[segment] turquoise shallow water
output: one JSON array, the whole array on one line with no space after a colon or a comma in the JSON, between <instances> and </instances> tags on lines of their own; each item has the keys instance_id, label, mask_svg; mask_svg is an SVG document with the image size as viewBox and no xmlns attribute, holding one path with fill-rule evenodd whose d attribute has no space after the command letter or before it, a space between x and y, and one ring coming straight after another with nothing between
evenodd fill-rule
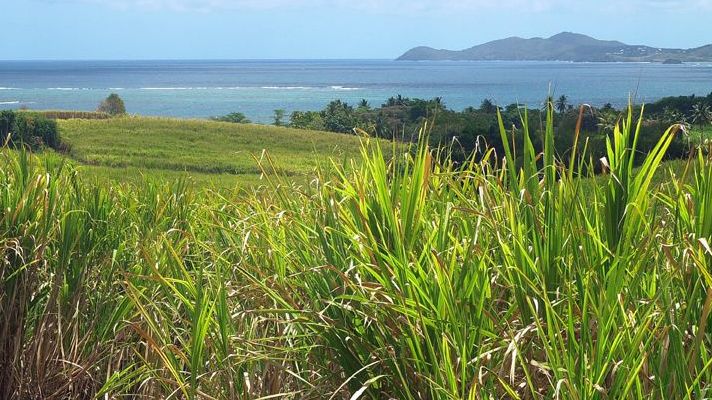
<instances>
[{"instance_id":1,"label":"turquoise shallow water","mask_svg":"<svg viewBox=\"0 0 712 400\"><path fill-rule=\"evenodd\" d=\"M206 117L240 111L256 122L269 122L274 109L297 110L319 110L331 100L341 99L351 103L364 99L377 106L393 95L425 98L442 97L447 106L459 110L471 105L478 106L483 98L490 98L500 104L519 103L537 107L551 90L557 96L565 93L573 103L624 105L633 94L639 102L649 102L668 95L709 94L712 90L712 63L672 65L633 63L498 62L400 62L380 60L298 61L283 60L265 61L205 61L0 61L0 108L66 109L93 110L102 99L112 92L118 93L125 101L129 112L138 114L185 117Z\"/></svg>"}]
</instances>

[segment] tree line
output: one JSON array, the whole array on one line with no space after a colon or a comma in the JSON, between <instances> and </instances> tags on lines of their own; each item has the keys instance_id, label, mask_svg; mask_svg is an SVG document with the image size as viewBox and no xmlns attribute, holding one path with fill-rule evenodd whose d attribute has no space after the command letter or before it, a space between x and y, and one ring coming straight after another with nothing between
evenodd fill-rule
<instances>
[{"instance_id":1,"label":"tree line","mask_svg":"<svg viewBox=\"0 0 712 400\"><path fill-rule=\"evenodd\" d=\"M517 133L522 130L522 117L526 114L530 129L534 131L535 147L540 148L542 144L537 138L542 137L548 106L554 111L554 123L557 151L563 155L571 151L577 124L580 118L582 141L588 141L588 151L594 156L602 156L606 149L606 137L612 132L620 118L624 116L625 109L618 109L609 103L600 107L573 105L566 96L548 97L539 108L524 107L515 103L502 107L490 99L484 99L478 107L468 107L460 112L447 107L442 98L438 97L428 100L397 95L388 99L381 105L373 106L365 99L354 105L336 99L319 111L296 111L291 113L287 123L283 109L275 111L274 124L295 128L345 133L353 133L355 127L375 137L408 141L415 141L424 122L428 121L430 141L435 145L446 145L451 147L455 156L462 159L487 146L499 151L503 149L499 132L499 113L506 129L511 132L515 147L522 138ZM693 96L667 97L645 106L645 119L642 128L640 151L648 151L670 125L679 124L687 134L697 129L703 134L712 121L712 93L705 97ZM678 136L668 154L671 158L687 154L689 138L683 134ZM635 106L634 111L640 113L643 106Z\"/></svg>"}]
</instances>

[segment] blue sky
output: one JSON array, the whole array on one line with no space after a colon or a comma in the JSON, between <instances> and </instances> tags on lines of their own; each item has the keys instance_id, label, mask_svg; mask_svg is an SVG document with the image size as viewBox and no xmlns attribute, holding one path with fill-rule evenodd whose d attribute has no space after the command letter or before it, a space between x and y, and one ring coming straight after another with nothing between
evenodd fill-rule
<instances>
[{"instance_id":1,"label":"blue sky","mask_svg":"<svg viewBox=\"0 0 712 400\"><path fill-rule=\"evenodd\" d=\"M616 39L632 44L644 44L663 47L695 47L712 42L712 0L607 0L585 1L542 0L179 0L2 0L3 17L0 59L175 59L198 58L234 59L295 58L393 58L411 47L425 45L441 48L461 49L490 40L511 36L548 36L563 31L585 33L601 39Z\"/></svg>"}]
</instances>

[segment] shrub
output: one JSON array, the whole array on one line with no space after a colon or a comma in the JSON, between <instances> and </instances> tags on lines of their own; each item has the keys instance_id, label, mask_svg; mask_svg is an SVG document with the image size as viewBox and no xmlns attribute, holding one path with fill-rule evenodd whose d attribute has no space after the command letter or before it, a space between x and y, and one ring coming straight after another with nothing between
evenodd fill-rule
<instances>
[{"instance_id":1,"label":"shrub","mask_svg":"<svg viewBox=\"0 0 712 400\"><path fill-rule=\"evenodd\" d=\"M285 115L285 110L281 109L278 109L274 110L274 115L273 117L275 126L283 126L283 122Z\"/></svg>"},{"instance_id":2,"label":"shrub","mask_svg":"<svg viewBox=\"0 0 712 400\"><path fill-rule=\"evenodd\" d=\"M15 117L15 112L10 110L4 110L0 112L0 146L5 144L8 136L12 129L14 123Z\"/></svg>"},{"instance_id":3,"label":"shrub","mask_svg":"<svg viewBox=\"0 0 712 400\"><path fill-rule=\"evenodd\" d=\"M320 112L310 111L303 112L301 111L296 111L291 114L290 118L290 122L289 126L294 128L316 130L325 130L324 120Z\"/></svg>"},{"instance_id":4,"label":"shrub","mask_svg":"<svg viewBox=\"0 0 712 400\"><path fill-rule=\"evenodd\" d=\"M47 118L41 114L29 112L16 112L7 110L0 112L0 142L3 144L10 139L9 144L13 147L18 147L24 145L36 149L43 147L48 147L56 149L60 147L59 131L55 121Z\"/></svg>"},{"instance_id":5,"label":"shrub","mask_svg":"<svg viewBox=\"0 0 712 400\"><path fill-rule=\"evenodd\" d=\"M114 116L126 114L125 104L121 98L117 94L113 93L100 103L100 104L97 110L98 112L102 112Z\"/></svg>"},{"instance_id":6,"label":"shrub","mask_svg":"<svg viewBox=\"0 0 712 400\"><path fill-rule=\"evenodd\" d=\"M57 125L55 121L47 118L39 114L26 112L20 112L15 115L12 131L17 138L12 138L13 141L17 140L35 149L45 146L55 148L59 147L59 134Z\"/></svg>"},{"instance_id":7,"label":"shrub","mask_svg":"<svg viewBox=\"0 0 712 400\"><path fill-rule=\"evenodd\" d=\"M211 118L216 121L224 122L237 123L242 123L247 124L252 122L241 112L234 112L223 116L215 117Z\"/></svg>"}]
</instances>

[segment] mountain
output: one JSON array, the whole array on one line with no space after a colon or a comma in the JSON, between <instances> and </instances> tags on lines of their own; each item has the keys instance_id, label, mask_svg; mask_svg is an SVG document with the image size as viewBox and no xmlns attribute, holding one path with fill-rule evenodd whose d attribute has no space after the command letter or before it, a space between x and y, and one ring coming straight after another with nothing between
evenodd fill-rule
<instances>
[{"instance_id":1,"label":"mountain","mask_svg":"<svg viewBox=\"0 0 712 400\"><path fill-rule=\"evenodd\" d=\"M670 63L681 62L705 62L712 61L712 44L692 49L679 49L657 48L641 45L630 45L617 41L609 41L599 40L585 35L565 32L546 38L527 38L513 37L489 42L459 51L436 49L424 46L413 48L401 56L396 60L500 60L523 61L555 61L590 62L608 62L631 61L666 62Z\"/></svg>"}]
</instances>

